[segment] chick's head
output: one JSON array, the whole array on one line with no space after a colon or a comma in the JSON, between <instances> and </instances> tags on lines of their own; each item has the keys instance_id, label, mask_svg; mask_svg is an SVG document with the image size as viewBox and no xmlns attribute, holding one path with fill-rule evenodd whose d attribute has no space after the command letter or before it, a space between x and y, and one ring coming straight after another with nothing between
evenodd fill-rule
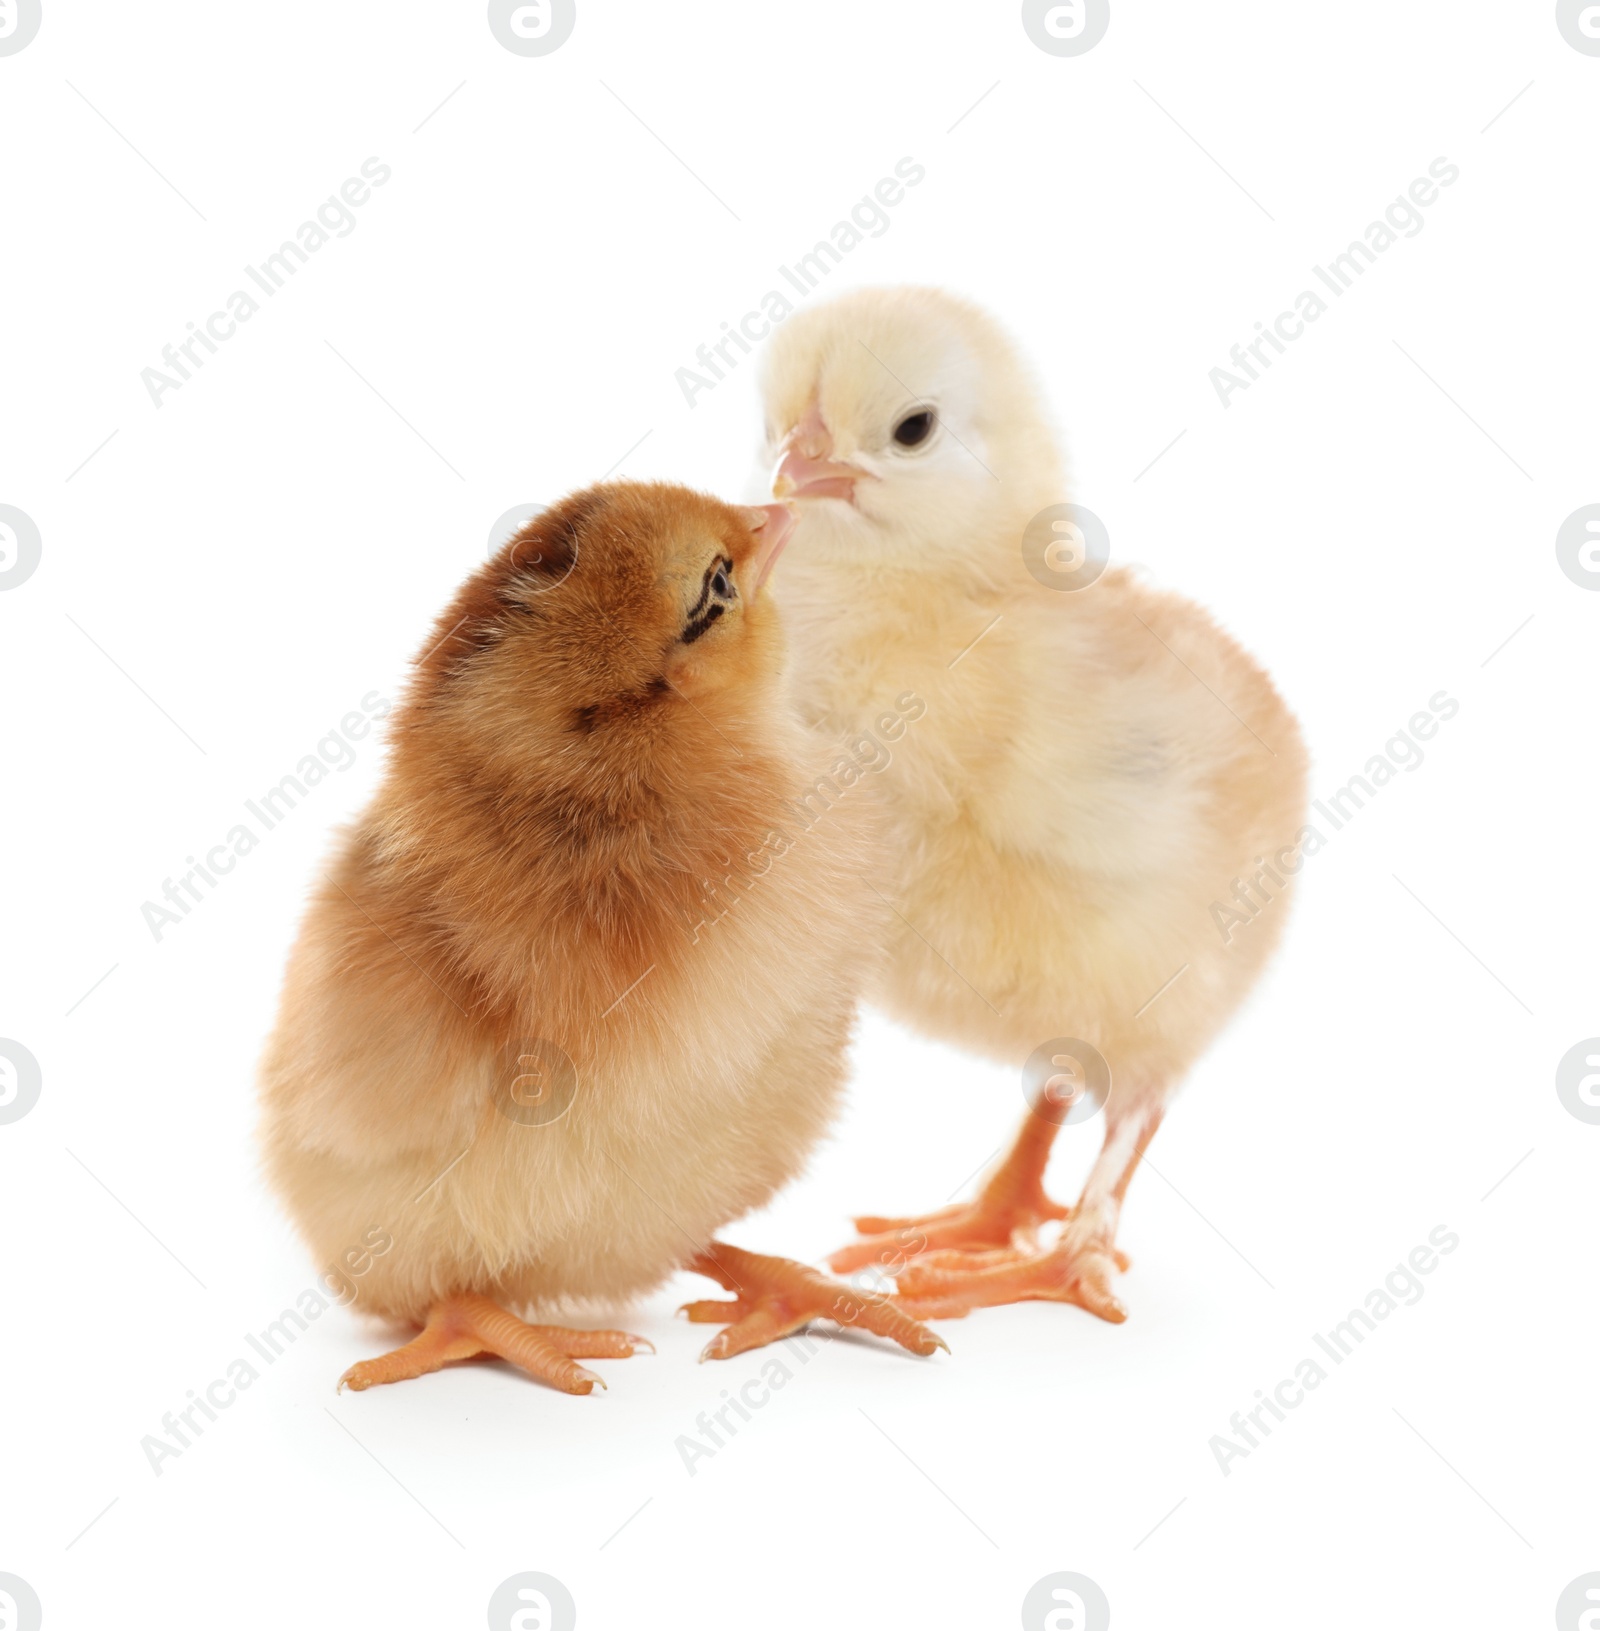
<instances>
[{"instance_id":1,"label":"chick's head","mask_svg":"<svg viewBox=\"0 0 1600 1631\"><path fill-rule=\"evenodd\" d=\"M848 557L853 563L924 564L934 569L958 556L971 560L976 540L1007 534L1010 522L1060 498L1058 455L1034 384L1005 333L981 310L939 290L920 288L854 290L792 318L774 336L763 375L766 447L774 495L798 503L804 526L798 550Z\"/></svg>"},{"instance_id":2,"label":"chick's head","mask_svg":"<svg viewBox=\"0 0 1600 1631\"><path fill-rule=\"evenodd\" d=\"M763 584L794 523L787 506L741 507L667 484L615 483L575 493L531 521L470 579L440 619L402 720L464 759L527 760L534 753L549 781L569 781L624 764L633 769L675 747L683 754L682 734L760 717L778 682L782 661L781 629Z\"/></svg>"}]
</instances>

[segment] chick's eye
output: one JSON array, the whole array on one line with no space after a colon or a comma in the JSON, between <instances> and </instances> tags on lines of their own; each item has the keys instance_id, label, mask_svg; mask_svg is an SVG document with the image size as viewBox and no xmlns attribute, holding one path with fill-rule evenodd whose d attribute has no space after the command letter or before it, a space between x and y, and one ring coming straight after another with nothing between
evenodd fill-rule
<instances>
[{"instance_id":1,"label":"chick's eye","mask_svg":"<svg viewBox=\"0 0 1600 1631\"><path fill-rule=\"evenodd\" d=\"M692 644L705 634L712 624L724 615L729 605L739 595L732 577L733 562L728 557L722 557L706 570L696 602L689 610L688 621L679 637L684 644Z\"/></svg>"},{"instance_id":2,"label":"chick's eye","mask_svg":"<svg viewBox=\"0 0 1600 1631\"><path fill-rule=\"evenodd\" d=\"M905 417L894 427L893 436L896 443L905 447L914 447L926 442L935 425L937 417L932 409L920 410Z\"/></svg>"}]
</instances>

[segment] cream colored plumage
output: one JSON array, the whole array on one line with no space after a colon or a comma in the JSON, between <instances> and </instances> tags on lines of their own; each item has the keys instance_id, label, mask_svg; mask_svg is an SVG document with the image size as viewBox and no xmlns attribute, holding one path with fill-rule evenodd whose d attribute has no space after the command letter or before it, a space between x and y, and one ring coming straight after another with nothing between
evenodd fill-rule
<instances>
[{"instance_id":1,"label":"cream colored plumage","mask_svg":"<svg viewBox=\"0 0 1600 1631\"><path fill-rule=\"evenodd\" d=\"M1226 941L1212 909L1296 836L1304 808L1304 755L1297 727L1260 668L1198 607L1116 566L1076 592L1044 587L1026 568L1021 540L1032 517L1070 496L1037 389L1002 331L977 308L932 289L859 290L793 317L774 337L765 370L766 459L779 462L774 491L798 502L802 518L774 582L790 631L797 695L809 720L832 734L868 725L908 688L928 704L883 779L892 809L889 855L899 911L879 1000L906 1023L1017 1068L1047 1039L1084 1038L1107 1058L1113 1078L1102 1155L1051 1253L1008 1249L1041 1222L1068 1213L1045 1198L1041 1176L1061 1107L1043 1106L976 1202L919 1218L857 1220L867 1238L835 1256L835 1268L918 1258L898 1279L907 1306L926 1314L1030 1296L1075 1301L1113 1320L1123 1315L1112 1288L1115 1231L1126 1182L1183 1075L1251 987L1283 926L1283 900ZM895 428L925 410L933 416L925 439L902 447Z\"/></svg>"}]
</instances>

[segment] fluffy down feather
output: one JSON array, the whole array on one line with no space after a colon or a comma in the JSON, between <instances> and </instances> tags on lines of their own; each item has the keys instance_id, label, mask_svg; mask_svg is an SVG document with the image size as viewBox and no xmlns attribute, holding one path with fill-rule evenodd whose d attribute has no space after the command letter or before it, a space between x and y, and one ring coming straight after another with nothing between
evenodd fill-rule
<instances>
[{"instance_id":1,"label":"fluffy down feather","mask_svg":"<svg viewBox=\"0 0 1600 1631\"><path fill-rule=\"evenodd\" d=\"M441 1300L469 1295L520 1307L620 1299L649 1290L796 1173L836 1110L854 1007L877 934L870 798L847 800L806 830L789 802L833 761L825 743L798 726L783 702L780 625L758 583L772 556L759 529L788 523L671 486L619 484L582 491L535 520L468 581L428 637L393 727L390 758L377 798L344 838L312 901L288 967L278 1023L261 1068L267 1170L319 1262L333 1270L376 1229L394 1241L352 1282L359 1307L420 1325ZM547 1070L521 1107L545 1105L532 1122L507 1116L513 1078ZM738 878L738 906L713 923L706 882Z\"/></svg>"},{"instance_id":2,"label":"fluffy down feather","mask_svg":"<svg viewBox=\"0 0 1600 1631\"><path fill-rule=\"evenodd\" d=\"M777 461L775 491L798 502L802 518L775 580L795 651L796 691L808 722L830 733L858 728L909 687L928 704L883 781L891 804L889 853L899 859L898 900L878 1000L907 1023L1018 1068L1048 1038L1086 1039L1111 1065L1106 1150L1051 1262L924 1260L901 1277L901 1290L932 1305L1059 1294L1117 1319L1109 1268L1122 1189L1177 1083L1254 983L1284 924L1287 874L1279 871L1271 906L1225 941L1212 910L1303 827L1305 756L1296 724L1259 667L1199 608L1116 567L1076 592L1043 586L1025 567L1022 538L1033 516L1070 496L1036 386L1003 332L976 307L932 289L858 290L793 317L772 341L764 381L767 468ZM920 1218L857 1220L873 1238L835 1256L835 1268L905 1256L921 1247L999 1248L1066 1210L1045 1199L1040 1181L1053 1127L1032 1127L976 1203Z\"/></svg>"}]
</instances>

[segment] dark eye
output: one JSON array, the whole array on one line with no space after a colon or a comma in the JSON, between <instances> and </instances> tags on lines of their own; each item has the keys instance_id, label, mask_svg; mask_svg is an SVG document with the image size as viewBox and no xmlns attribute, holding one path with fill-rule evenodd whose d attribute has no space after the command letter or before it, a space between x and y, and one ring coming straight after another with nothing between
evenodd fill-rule
<instances>
[{"instance_id":1,"label":"dark eye","mask_svg":"<svg viewBox=\"0 0 1600 1631\"><path fill-rule=\"evenodd\" d=\"M905 447L915 447L926 441L935 426L937 416L933 410L927 408L908 415L895 426L893 433L895 443Z\"/></svg>"},{"instance_id":2,"label":"dark eye","mask_svg":"<svg viewBox=\"0 0 1600 1631\"><path fill-rule=\"evenodd\" d=\"M733 561L723 556L707 569L697 600L689 610L688 621L680 637L684 644L692 644L702 636L716 620L724 615L728 603L737 598L737 589L732 578Z\"/></svg>"}]
</instances>

